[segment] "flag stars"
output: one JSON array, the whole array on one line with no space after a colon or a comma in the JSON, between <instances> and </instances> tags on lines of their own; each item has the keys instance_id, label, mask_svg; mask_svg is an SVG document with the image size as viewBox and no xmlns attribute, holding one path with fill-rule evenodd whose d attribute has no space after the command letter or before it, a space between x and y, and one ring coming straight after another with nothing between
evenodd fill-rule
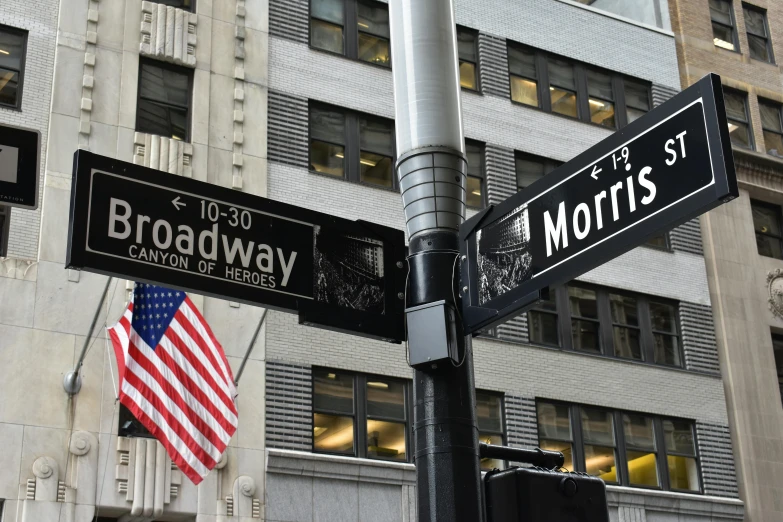
<instances>
[{"instance_id":1,"label":"flag stars","mask_svg":"<svg viewBox=\"0 0 783 522\"><path fill-rule=\"evenodd\" d=\"M172 297L172 293L170 292L168 292L168 297Z\"/></svg>"},{"instance_id":2,"label":"flag stars","mask_svg":"<svg viewBox=\"0 0 783 522\"><path fill-rule=\"evenodd\" d=\"M156 314L155 316L157 320L158 319L160 318L160 314Z\"/></svg>"}]
</instances>

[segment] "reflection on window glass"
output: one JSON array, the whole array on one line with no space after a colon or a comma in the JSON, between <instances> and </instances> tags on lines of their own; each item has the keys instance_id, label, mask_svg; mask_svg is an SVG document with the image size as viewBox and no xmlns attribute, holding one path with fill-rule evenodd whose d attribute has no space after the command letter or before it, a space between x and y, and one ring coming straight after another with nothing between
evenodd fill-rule
<instances>
[{"instance_id":1,"label":"reflection on window glass","mask_svg":"<svg viewBox=\"0 0 783 522\"><path fill-rule=\"evenodd\" d=\"M530 340L531 343L542 344L552 346L560 346L557 309L555 301L554 292L551 292L549 298L541 300L535 307L528 312L528 325Z\"/></svg>"},{"instance_id":2,"label":"reflection on window glass","mask_svg":"<svg viewBox=\"0 0 783 522\"><path fill-rule=\"evenodd\" d=\"M654 348L655 362L658 363L681 366L681 359L679 345L679 340L677 334L676 309L674 306L662 303L650 302L650 311L654 340Z\"/></svg>"},{"instance_id":3,"label":"reflection on window glass","mask_svg":"<svg viewBox=\"0 0 783 522\"><path fill-rule=\"evenodd\" d=\"M140 64L140 76L137 109L137 118L136 131L147 133L184 141L188 141L188 121L190 98L190 84L191 70L174 66L165 66L144 60Z\"/></svg>"},{"instance_id":4,"label":"reflection on window glass","mask_svg":"<svg viewBox=\"0 0 783 522\"><path fill-rule=\"evenodd\" d=\"M343 28L340 26L319 20L312 19L311 24L311 37L310 41L313 46L324 50L342 54L344 51Z\"/></svg>"},{"instance_id":5,"label":"reflection on window glass","mask_svg":"<svg viewBox=\"0 0 783 522\"><path fill-rule=\"evenodd\" d=\"M569 286L568 290L572 321L572 336L574 349L599 353L601 352L599 329L597 300L596 291L579 287Z\"/></svg>"},{"instance_id":6,"label":"reflection on window glass","mask_svg":"<svg viewBox=\"0 0 783 522\"><path fill-rule=\"evenodd\" d=\"M577 2L621 16L628 18L635 21L667 30L671 30L668 4L668 0L576 0Z\"/></svg>"},{"instance_id":7,"label":"reflection on window glass","mask_svg":"<svg viewBox=\"0 0 783 522\"><path fill-rule=\"evenodd\" d=\"M13 107L18 107L20 103L19 96L19 88L21 79L22 67L24 60L24 52L26 33L24 32L0 26L0 50L4 51L0 55L0 105L5 105Z\"/></svg>"},{"instance_id":8,"label":"reflection on window glass","mask_svg":"<svg viewBox=\"0 0 783 522\"><path fill-rule=\"evenodd\" d=\"M747 95L729 91L724 91L724 98L728 122L729 131L732 144L744 148L751 148L751 136L749 128L747 112Z\"/></svg>"},{"instance_id":9,"label":"reflection on window glass","mask_svg":"<svg viewBox=\"0 0 783 522\"><path fill-rule=\"evenodd\" d=\"M699 471L696 459L687 457L669 455L667 459L669 470L670 485L672 489L677 489L693 491L699 491Z\"/></svg>"},{"instance_id":10,"label":"reflection on window glass","mask_svg":"<svg viewBox=\"0 0 783 522\"><path fill-rule=\"evenodd\" d=\"M659 487L659 478L657 469L656 450L653 422L652 418L635 414L623 414L624 433L627 449L627 461L630 484L651 487Z\"/></svg>"},{"instance_id":11,"label":"reflection on window glass","mask_svg":"<svg viewBox=\"0 0 783 522\"><path fill-rule=\"evenodd\" d=\"M385 66L390 66L390 43L388 6L368 0L359 0L357 4L358 12L358 59Z\"/></svg>"},{"instance_id":12,"label":"reflection on window glass","mask_svg":"<svg viewBox=\"0 0 783 522\"><path fill-rule=\"evenodd\" d=\"M612 128L616 127L614 102L614 98L611 77L607 74L588 68L587 75L590 113L591 121Z\"/></svg>"},{"instance_id":13,"label":"reflection on window glass","mask_svg":"<svg viewBox=\"0 0 783 522\"><path fill-rule=\"evenodd\" d=\"M781 116L781 106L775 103L759 100L759 107L761 118L765 148L767 153L771 155L783 158L783 128Z\"/></svg>"},{"instance_id":14,"label":"reflection on window glass","mask_svg":"<svg viewBox=\"0 0 783 522\"><path fill-rule=\"evenodd\" d=\"M537 402L537 412L539 445L542 449L562 452L566 458L563 467L570 471L574 470L573 456L572 435L570 417L570 409L568 405L557 403Z\"/></svg>"},{"instance_id":15,"label":"reflection on window glass","mask_svg":"<svg viewBox=\"0 0 783 522\"><path fill-rule=\"evenodd\" d=\"M313 428L314 446L317 451L333 453L354 454L354 438L353 419L350 417L331 415L318 413L314 413L313 418Z\"/></svg>"},{"instance_id":16,"label":"reflection on window glass","mask_svg":"<svg viewBox=\"0 0 783 522\"><path fill-rule=\"evenodd\" d=\"M458 28L457 33L458 49L461 87L472 90L478 90L477 69L478 60L476 46L476 33L462 28Z\"/></svg>"},{"instance_id":17,"label":"reflection on window glass","mask_svg":"<svg viewBox=\"0 0 783 522\"><path fill-rule=\"evenodd\" d=\"M360 180L366 182L391 188L393 184L393 168L392 164L394 132L392 124L385 120L363 117L359 117L360 143Z\"/></svg>"},{"instance_id":18,"label":"reflection on window glass","mask_svg":"<svg viewBox=\"0 0 783 522\"><path fill-rule=\"evenodd\" d=\"M316 107L310 107L310 133L311 137L310 152L310 168L318 172L338 177L344 177L344 168L345 148L343 144L345 139L345 119L343 114L337 111Z\"/></svg>"},{"instance_id":19,"label":"reflection on window glass","mask_svg":"<svg viewBox=\"0 0 783 522\"><path fill-rule=\"evenodd\" d=\"M367 419L367 453L368 457L373 457L406 461L405 423L401 423Z\"/></svg>"},{"instance_id":20,"label":"reflection on window glass","mask_svg":"<svg viewBox=\"0 0 783 522\"><path fill-rule=\"evenodd\" d=\"M614 446L614 418L611 412L589 408L582 408L581 414L585 456L585 466L587 473L598 477L607 482L617 482Z\"/></svg>"},{"instance_id":21,"label":"reflection on window glass","mask_svg":"<svg viewBox=\"0 0 783 522\"><path fill-rule=\"evenodd\" d=\"M310 168L315 171L326 174L338 177L344 177L344 147L330 144L316 140L312 140L310 150Z\"/></svg>"},{"instance_id":22,"label":"reflection on window glass","mask_svg":"<svg viewBox=\"0 0 783 522\"><path fill-rule=\"evenodd\" d=\"M404 420L405 418L405 412L404 383L397 381L389 381L378 378L368 378L366 385L367 387L367 415Z\"/></svg>"},{"instance_id":23,"label":"reflection on window glass","mask_svg":"<svg viewBox=\"0 0 783 522\"><path fill-rule=\"evenodd\" d=\"M767 62L772 62L771 46L769 40L769 35L767 30L766 11L743 4L743 11L749 47L749 53L751 58Z\"/></svg>"},{"instance_id":24,"label":"reflection on window glass","mask_svg":"<svg viewBox=\"0 0 783 522\"><path fill-rule=\"evenodd\" d=\"M352 376L333 372L319 370L314 372L313 381L314 388L313 393L313 405L314 409L351 414L353 413L354 395L354 380Z\"/></svg>"},{"instance_id":25,"label":"reflection on window glass","mask_svg":"<svg viewBox=\"0 0 783 522\"><path fill-rule=\"evenodd\" d=\"M483 207L483 198L482 194L483 188L483 180L480 178L472 176L468 176L467 181L467 189L466 202L467 206L472 207L479 208Z\"/></svg>"},{"instance_id":26,"label":"reflection on window glass","mask_svg":"<svg viewBox=\"0 0 783 522\"><path fill-rule=\"evenodd\" d=\"M468 160L466 205L470 207L483 208L484 204L484 145L480 143L469 140L466 144L466 155Z\"/></svg>"},{"instance_id":27,"label":"reflection on window glass","mask_svg":"<svg viewBox=\"0 0 783 522\"><path fill-rule=\"evenodd\" d=\"M715 46L732 51L736 50L736 39L734 29L732 10L732 5L730 0L709 0L709 6L712 23L713 33L713 41Z\"/></svg>"},{"instance_id":28,"label":"reflection on window glass","mask_svg":"<svg viewBox=\"0 0 783 522\"><path fill-rule=\"evenodd\" d=\"M514 46L507 46L508 54L511 89L511 96L513 101L539 107L538 94L538 86L534 52L530 49Z\"/></svg>"},{"instance_id":29,"label":"reflection on window glass","mask_svg":"<svg viewBox=\"0 0 783 522\"><path fill-rule=\"evenodd\" d=\"M764 256L771 257L778 259L783 259L783 239L781 231L781 215L780 207L751 200L751 206L757 246L759 254Z\"/></svg>"},{"instance_id":30,"label":"reflection on window glass","mask_svg":"<svg viewBox=\"0 0 783 522\"><path fill-rule=\"evenodd\" d=\"M476 390L476 414L479 433L479 441L486 444L497 445L504 445L503 433L502 408L502 397L499 395ZM486 470L496 468L501 469L504 467L502 462L494 459L481 459L481 467Z\"/></svg>"},{"instance_id":31,"label":"reflection on window glass","mask_svg":"<svg viewBox=\"0 0 783 522\"><path fill-rule=\"evenodd\" d=\"M571 63L551 56L548 60L548 68L550 83L550 92L552 111L561 114L575 118L577 117L577 105L576 86L574 73L574 69Z\"/></svg>"},{"instance_id":32,"label":"reflection on window glass","mask_svg":"<svg viewBox=\"0 0 783 522\"><path fill-rule=\"evenodd\" d=\"M628 296L613 294L609 295L612 320L614 324L613 329L613 339L615 354L619 357L642 360L641 342L638 318L637 299Z\"/></svg>"}]
</instances>

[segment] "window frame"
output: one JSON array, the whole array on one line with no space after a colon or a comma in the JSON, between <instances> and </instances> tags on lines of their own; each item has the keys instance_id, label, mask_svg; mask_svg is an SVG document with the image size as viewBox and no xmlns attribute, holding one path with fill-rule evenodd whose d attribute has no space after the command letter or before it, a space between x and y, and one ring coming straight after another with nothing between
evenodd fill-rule
<instances>
[{"instance_id":1,"label":"window frame","mask_svg":"<svg viewBox=\"0 0 783 522\"><path fill-rule=\"evenodd\" d=\"M399 192L399 183L395 170L395 163L397 155L396 146L396 126L394 120L310 99L308 103L308 143L307 147L308 161L308 169L311 173L332 179L345 181L363 186L384 190ZM361 180L360 155L362 148L359 121L362 118L380 120L384 120L391 123L392 136L391 151L391 171L392 185L389 187ZM310 117L313 107L342 113L344 117L344 143L339 144L336 142L313 138ZM319 172L311 168L310 156L313 139L321 142L344 147L343 169L345 174L340 177ZM373 154L383 155L367 149L365 150Z\"/></svg>"},{"instance_id":2,"label":"window frame","mask_svg":"<svg viewBox=\"0 0 783 522\"><path fill-rule=\"evenodd\" d=\"M761 113L761 106L763 105L776 110L779 121L781 125L781 129L783 129L783 104L763 98L758 98L759 110ZM783 159L783 150L780 155L774 155L769 152L764 133L769 133L776 134L781 137L781 141L783 141L783 131L779 130L771 129L764 127L764 119L760 117L760 122L762 129L762 136L765 142L764 147L766 154L779 159Z\"/></svg>"},{"instance_id":3,"label":"window frame","mask_svg":"<svg viewBox=\"0 0 783 522\"><path fill-rule=\"evenodd\" d=\"M29 31L27 30L11 26L0 24L0 31L18 35L22 37L22 54L20 62L20 67L18 71L18 78L16 104L14 105L0 103L0 108L19 111L22 111L22 101L24 92L24 79L26 68L28 45L28 41ZM15 71L14 69L6 69L8 70Z\"/></svg>"},{"instance_id":4,"label":"window frame","mask_svg":"<svg viewBox=\"0 0 783 522\"><path fill-rule=\"evenodd\" d=\"M741 51L739 43L738 30L736 16L734 9L733 0L720 0L729 3L729 10L731 26L727 26L724 22L715 21L712 17L711 11L709 11L709 2L707 7L710 14L711 27L713 36L713 40L715 38L714 33L714 29L712 28L712 24L717 24L725 28L727 27L731 30L732 38L732 44L734 45L734 49L729 49L717 45L713 42L713 47L727 51L741 54Z\"/></svg>"},{"instance_id":5,"label":"window frame","mask_svg":"<svg viewBox=\"0 0 783 522\"><path fill-rule=\"evenodd\" d=\"M751 210L751 219L753 223L754 237L759 234L770 237L779 241L781 245L781 249L783 252L783 208L779 205L751 198L750 200ZM755 221L753 221L753 208L754 206L768 209L774 211L777 221L778 226L781 231L781 236L777 236L772 234L756 231ZM757 254L760 256L775 259L783 259L783 257L779 258L772 256L767 256L758 252L758 246L757 249Z\"/></svg>"},{"instance_id":6,"label":"window frame","mask_svg":"<svg viewBox=\"0 0 783 522\"><path fill-rule=\"evenodd\" d=\"M7 256L8 238L10 228L11 206L0 205L0 217L2 217L2 223L0 223L0 258Z\"/></svg>"},{"instance_id":7,"label":"window frame","mask_svg":"<svg viewBox=\"0 0 783 522\"><path fill-rule=\"evenodd\" d=\"M516 168L518 159L524 159L542 164L543 166L544 173L541 179L563 165L564 163L550 158L518 150L514 150L515 181L518 192L528 187L519 187L519 174Z\"/></svg>"},{"instance_id":8,"label":"window frame","mask_svg":"<svg viewBox=\"0 0 783 522\"><path fill-rule=\"evenodd\" d=\"M685 356L682 341L682 330L679 314L679 303L663 297L640 294L626 290L571 281L573 282L550 289L550 294L556 302L559 346L535 342L528 337L528 343L532 345L569 351L592 356L607 357L628 362L682 370L687 370L685 366ZM635 299L637 303L637 314L639 321L641 360L617 356L613 336L614 323L611 315L610 294L626 296ZM596 321L571 315L568 287L577 287L595 291L598 314L598 333L600 352L594 352L575 349L573 343L572 316L578 320ZM681 365L674 365L655 362L655 351L654 336L656 332L653 328L650 307L651 302L663 304L674 307L675 332L657 332L676 337ZM554 314L554 312L532 308L529 312Z\"/></svg>"},{"instance_id":9,"label":"window frame","mask_svg":"<svg viewBox=\"0 0 783 522\"><path fill-rule=\"evenodd\" d=\"M501 439L501 445L506 445L507 441L507 432L505 406L505 394L501 392L479 389L475 389L475 395L482 394L500 399L500 417L501 431L499 432L491 430L482 430L478 425L478 412L476 412L476 426L480 437L481 433L492 435L499 435ZM508 467L508 460L501 460L502 463L504 468ZM482 471L487 471L487 469L480 466ZM499 460L501 459L489 459L492 460Z\"/></svg>"},{"instance_id":10,"label":"window frame","mask_svg":"<svg viewBox=\"0 0 783 522\"><path fill-rule=\"evenodd\" d=\"M507 73L509 80L509 98L512 104L537 109L555 115L589 124L607 130L620 130L629 124L627 112L628 106L626 102L624 79L629 79L646 86L650 111L654 108L652 97L652 86L650 82L638 78L634 78L609 70L583 63L510 40L506 40ZM573 68L576 91L576 99L577 117L573 117L554 112L552 106L550 90L551 84L548 64L550 57L570 64ZM610 76L614 99L612 102L615 108L615 128L609 127L592 121L590 113L589 100L588 69ZM531 78L512 73L509 52L509 47L533 53L536 72L536 78ZM537 86L538 105L534 106L513 100L512 77L520 78L536 82Z\"/></svg>"},{"instance_id":11,"label":"window frame","mask_svg":"<svg viewBox=\"0 0 783 522\"><path fill-rule=\"evenodd\" d=\"M312 41L312 26L311 22L313 19L333 25L339 25L334 22L314 16L312 10L312 0L308 0L308 37L307 42L309 48L320 52L324 52L336 56L340 56L361 63L379 67L385 70L390 70L393 62L391 43L391 38L388 39L389 45L389 64L385 65L360 59L358 54L359 48L359 33L361 32L358 27L358 16L359 10L358 5L361 0L337 0L342 3L343 9L343 22L342 26L343 34L343 52L341 53L315 46ZM388 4L375 0L362 0L377 6L384 6L388 11ZM369 33L365 33L377 38L385 38Z\"/></svg>"},{"instance_id":12,"label":"window frame","mask_svg":"<svg viewBox=\"0 0 783 522\"><path fill-rule=\"evenodd\" d=\"M146 57L140 56L139 59L136 100L136 104L135 132L147 133L139 129L140 114L139 107L139 101L141 100L166 106L168 108L172 108L181 110L183 106L147 98L141 96L142 76L142 68L145 64L186 75L188 82L188 100L186 122L186 134L181 141L185 143L191 143L192 134L193 101L194 91L194 70L190 68L177 65ZM170 136L161 136L173 140L175 139Z\"/></svg>"},{"instance_id":13,"label":"window frame","mask_svg":"<svg viewBox=\"0 0 783 522\"><path fill-rule=\"evenodd\" d=\"M486 163L486 143L476 140L465 138L466 154L467 157L467 145L480 147L481 151L481 171L479 177L471 173L466 174L466 191L467 189L467 178L472 177L480 179L481 195L482 202L480 207L468 205L466 195L465 203L466 209L480 210L486 208L488 204L487 184Z\"/></svg>"},{"instance_id":14,"label":"window frame","mask_svg":"<svg viewBox=\"0 0 783 522\"><path fill-rule=\"evenodd\" d=\"M560 405L568 407L570 424L573 461L573 471L586 473L585 446L581 415L583 408L604 411L612 414L615 445L615 463L618 480L615 485L645 490L671 491L699 495L704 495L702 466L694 420L670 416L664 416L647 413L589 405L577 404L537 397L536 402L536 412L540 403ZM631 484L628 467L627 450L637 451L636 447L628 445L625 437L623 419L625 414L650 418L653 422L653 432L655 439L655 450L659 487L654 487ZM681 456L695 459L697 467L698 490L679 489L671 487L669 475L668 456ZM663 424L666 420L686 422L690 425L694 449L694 455L669 451L666 447ZM537 413L537 441L541 441L540 426Z\"/></svg>"},{"instance_id":15,"label":"window frame","mask_svg":"<svg viewBox=\"0 0 783 522\"><path fill-rule=\"evenodd\" d=\"M741 121L726 114L727 123L736 122L747 126L748 132L748 139L749 143L747 148L742 146L734 144L731 140L731 136L729 136L732 147L737 147L746 150L755 150L755 139L750 114L749 99L749 95L747 92L722 86L724 93L728 93L733 95L740 96L743 100L745 116L745 121Z\"/></svg>"},{"instance_id":16,"label":"window frame","mask_svg":"<svg viewBox=\"0 0 783 522\"><path fill-rule=\"evenodd\" d=\"M461 86L461 90L466 90L464 91L480 94L482 93L481 84L481 74L479 62L479 47L478 43L479 37L479 31L475 29L470 28L460 25L456 25L458 48L458 68L463 62L474 64L476 87L477 88L473 89L467 87ZM459 32L469 33L474 36L474 49L476 57L476 61L474 62L463 58L459 56Z\"/></svg>"},{"instance_id":17,"label":"window frame","mask_svg":"<svg viewBox=\"0 0 783 522\"><path fill-rule=\"evenodd\" d=\"M126 406L120 403L118 418L118 436L130 438L142 438L153 439L155 438L149 431L133 414ZM132 423L129 428L124 428L124 424L128 422Z\"/></svg>"},{"instance_id":18,"label":"window frame","mask_svg":"<svg viewBox=\"0 0 783 522\"><path fill-rule=\"evenodd\" d=\"M775 65L776 63L772 43L769 23L766 9L748 3L742 2L743 16L745 20L745 25L746 35L748 39L748 54L751 59L765 63ZM766 33L766 36L762 36L755 33L751 33L748 29L746 11L755 11L763 16L764 25ZM769 60L763 60L752 56L751 53L750 36L764 39L766 43L766 48L769 56Z\"/></svg>"},{"instance_id":19,"label":"window frame","mask_svg":"<svg viewBox=\"0 0 783 522\"><path fill-rule=\"evenodd\" d=\"M377 374L371 374L324 367L313 367L311 374L311 395L312 405L310 417L311 453L326 455L333 455L351 458L364 458L378 461L413 463L413 398L412 381L404 379ZM354 455L317 450L315 446L315 439L312 423L313 416L317 413L342 416L347 416L345 412L337 412L333 410L316 409L313 398L315 394L315 375L317 371L343 374L353 377L353 405ZM405 413L404 426L406 450L405 460L372 456L367 456L367 422L370 418L367 413L367 381L374 379L393 382L403 384L404 408ZM400 419L395 419L372 416L373 420L382 420L399 423Z\"/></svg>"}]
</instances>

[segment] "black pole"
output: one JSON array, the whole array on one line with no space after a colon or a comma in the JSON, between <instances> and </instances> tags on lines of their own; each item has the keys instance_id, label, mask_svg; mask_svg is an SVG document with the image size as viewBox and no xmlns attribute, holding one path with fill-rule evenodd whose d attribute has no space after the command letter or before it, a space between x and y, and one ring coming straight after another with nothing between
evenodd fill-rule
<instances>
[{"instance_id":1,"label":"black pole","mask_svg":"<svg viewBox=\"0 0 783 522\"><path fill-rule=\"evenodd\" d=\"M481 520L480 475L473 362L470 338L464 336L459 320L457 330L458 351L461 362L457 365L447 362L423 371L414 370L414 421L415 459L417 483L418 520L432 522L477 522ZM454 306L455 286L452 276L458 251L458 238L456 233L442 231L417 236L410 243L410 307L442 300Z\"/></svg>"},{"instance_id":2,"label":"black pole","mask_svg":"<svg viewBox=\"0 0 783 522\"><path fill-rule=\"evenodd\" d=\"M564 456L562 452L549 451L538 448L530 450L525 449L479 443L479 453L481 458L497 459L530 464L534 466L550 469L559 468L563 466L564 462Z\"/></svg>"}]
</instances>

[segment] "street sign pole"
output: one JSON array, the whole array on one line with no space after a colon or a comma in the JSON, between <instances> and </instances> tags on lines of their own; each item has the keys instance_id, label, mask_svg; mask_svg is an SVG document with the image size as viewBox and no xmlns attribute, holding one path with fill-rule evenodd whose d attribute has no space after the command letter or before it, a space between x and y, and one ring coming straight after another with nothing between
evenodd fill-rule
<instances>
[{"instance_id":1,"label":"street sign pole","mask_svg":"<svg viewBox=\"0 0 783 522\"><path fill-rule=\"evenodd\" d=\"M460 91L454 14L452 0L390 0L390 19L398 153L397 172L400 182L409 240L408 337L411 363L414 368L414 460L416 468L418 521L476 522L481 520L480 472L471 340L464 333L461 320L456 320L459 308L454 284L459 254L458 230L464 220L467 163L465 154L460 105Z\"/></svg>"}]
</instances>

